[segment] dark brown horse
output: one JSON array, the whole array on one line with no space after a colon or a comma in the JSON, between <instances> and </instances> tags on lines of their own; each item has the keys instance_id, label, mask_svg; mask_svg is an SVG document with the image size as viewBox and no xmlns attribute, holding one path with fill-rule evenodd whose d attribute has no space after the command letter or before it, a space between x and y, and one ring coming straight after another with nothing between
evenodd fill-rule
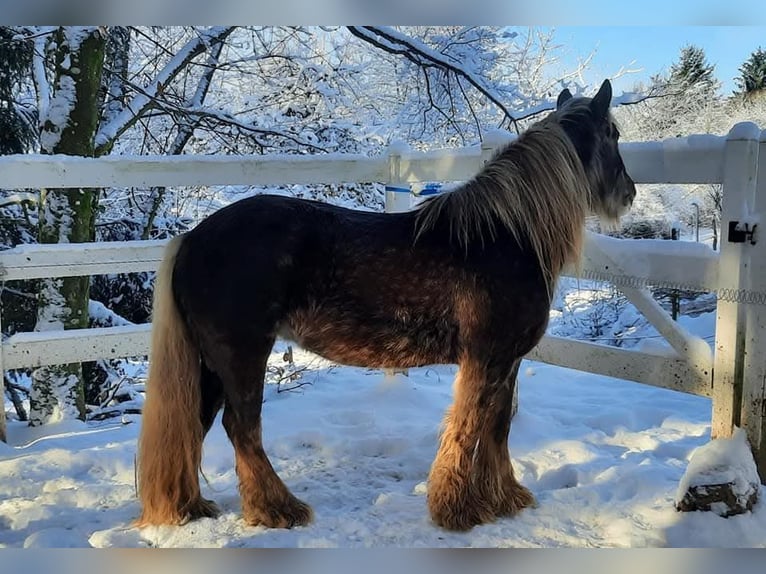
<instances>
[{"instance_id":1,"label":"dark brown horse","mask_svg":"<svg viewBox=\"0 0 766 574\"><path fill-rule=\"evenodd\" d=\"M244 518L249 524L283 528L307 524L313 517L309 506L292 495L273 469L261 443L262 397L267 358L277 337L284 337L334 362L380 368L459 363L453 401L429 477L428 506L435 523L459 531L515 513L535 502L532 494L515 480L507 444L512 398L521 358L537 344L546 329L553 286L563 266L579 259L585 216L591 211L614 221L631 205L636 191L618 152L618 133L610 114L611 86L607 80L594 98L574 97L566 90L558 98L557 109L495 155L472 180L456 190L428 200L414 211L395 214L360 212L311 201L264 195L239 201L215 213L191 231L171 241L157 277L150 369L138 458L142 514L137 524L176 524L217 513L215 505L201 497L198 477L203 439L220 408L224 408L223 425L234 446Z\"/></svg>"}]
</instances>

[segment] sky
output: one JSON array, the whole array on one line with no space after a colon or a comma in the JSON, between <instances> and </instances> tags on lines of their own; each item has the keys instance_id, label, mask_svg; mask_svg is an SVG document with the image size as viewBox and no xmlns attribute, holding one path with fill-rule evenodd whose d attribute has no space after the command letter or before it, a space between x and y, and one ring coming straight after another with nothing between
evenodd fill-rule
<instances>
[{"instance_id":1,"label":"sky","mask_svg":"<svg viewBox=\"0 0 766 574\"><path fill-rule=\"evenodd\" d=\"M678 58L681 48L690 43L704 48L709 63L716 65L716 76L722 83L722 94L728 95L737 88L734 79L738 74L738 68L758 46L766 49L766 27L762 26L559 26L555 28L555 41L562 46L562 64L576 64L578 57L583 58L595 50L590 69L585 78L589 83L598 85L603 77L610 77L622 68L642 70L612 81L616 94L630 90L636 81L647 80L652 75L665 70Z\"/></svg>"}]
</instances>

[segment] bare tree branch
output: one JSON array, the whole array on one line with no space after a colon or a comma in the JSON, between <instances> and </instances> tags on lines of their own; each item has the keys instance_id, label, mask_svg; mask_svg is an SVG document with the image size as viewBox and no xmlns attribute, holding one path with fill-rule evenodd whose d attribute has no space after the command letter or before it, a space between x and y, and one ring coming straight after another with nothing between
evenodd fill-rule
<instances>
[{"instance_id":1,"label":"bare tree branch","mask_svg":"<svg viewBox=\"0 0 766 574\"><path fill-rule=\"evenodd\" d=\"M212 47L207 61L209 65L199 80L197 88L189 103L191 107L200 107L204 102L209 90L213 76L217 69L218 59L223 48L223 41ZM167 153L169 155L177 155L181 153L192 136L196 122L191 121L190 117L184 117L181 121L178 131ZM149 238L154 221L163 199L166 187L153 187L150 194L151 200L147 215L147 219L144 225L141 238L145 240Z\"/></svg>"},{"instance_id":2,"label":"bare tree branch","mask_svg":"<svg viewBox=\"0 0 766 574\"><path fill-rule=\"evenodd\" d=\"M153 81L124 105L120 112L116 113L112 120L101 126L95 138L96 155L103 155L109 151L117 138L134 124L147 110L158 102L157 96L161 94L163 89L196 57L207 50L215 43L222 42L234 31L236 27L213 27L186 43L155 77Z\"/></svg>"},{"instance_id":3,"label":"bare tree branch","mask_svg":"<svg viewBox=\"0 0 766 574\"><path fill-rule=\"evenodd\" d=\"M501 110L508 121L513 122L518 121L515 116L496 93L487 85L482 78L474 74L471 70L463 68L444 55L431 49L425 44L416 39L404 35L389 27L363 26L347 26L348 30L355 36L389 53L400 55L423 68L437 68L462 78L467 81Z\"/></svg>"}]
</instances>

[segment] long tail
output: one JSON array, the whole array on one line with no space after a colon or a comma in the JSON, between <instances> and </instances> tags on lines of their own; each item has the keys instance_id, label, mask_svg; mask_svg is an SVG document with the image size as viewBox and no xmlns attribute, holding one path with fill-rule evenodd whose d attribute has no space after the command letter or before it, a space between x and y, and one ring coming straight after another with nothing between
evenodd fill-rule
<instances>
[{"instance_id":1,"label":"long tail","mask_svg":"<svg viewBox=\"0 0 766 574\"><path fill-rule=\"evenodd\" d=\"M202 502L200 492L198 472L200 467L204 434L199 414L201 401L199 349L191 339L173 296L172 279L177 252L183 241L183 235L170 240L157 274L154 292L150 364L138 451L138 484L142 513L137 522L138 527L153 524L180 524L193 517Z\"/></svg>"}]
</instances>

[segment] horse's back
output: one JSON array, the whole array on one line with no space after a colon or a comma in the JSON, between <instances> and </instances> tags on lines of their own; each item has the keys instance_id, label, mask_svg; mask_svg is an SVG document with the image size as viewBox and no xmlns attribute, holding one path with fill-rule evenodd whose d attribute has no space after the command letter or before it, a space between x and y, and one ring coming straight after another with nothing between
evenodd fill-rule
<instances>
[{"instance_id":1,"label":"horse's back","mask_svg":"<svg viewBox=\"0 0 766 574\"><path fill-rule=\"evenodd\" d=\"M205 320L241 331L247 322L254 328L272 328L292 309L303 307L337 287L338 268L364 266L364 254L379 251L389 240L381 235L388 233L391 240L406 243L404 235L411 226L404 221L408 217L398 217L387 214L358 211L314 201L273 195L259 195L233 203L214 213L187 233L177 256L173 279L175 296L181 307L198 321Z\"/></svg>"}]
</instances>

